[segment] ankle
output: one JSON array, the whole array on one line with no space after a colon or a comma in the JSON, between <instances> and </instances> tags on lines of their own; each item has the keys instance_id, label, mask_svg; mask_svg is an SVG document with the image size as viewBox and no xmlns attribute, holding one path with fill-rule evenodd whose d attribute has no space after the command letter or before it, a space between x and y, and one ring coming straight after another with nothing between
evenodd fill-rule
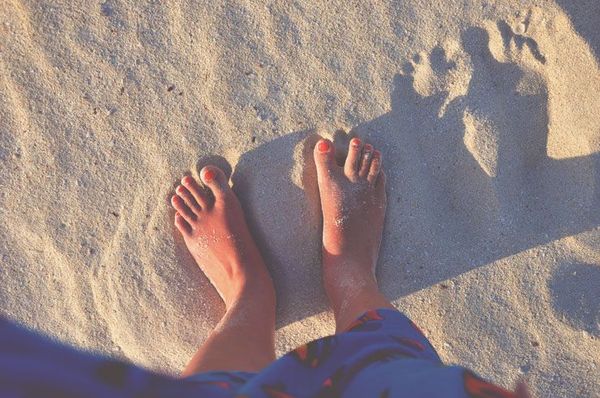
<instances>
[{"instance_id":1,"label":"ankle","mask_svg":"<svg viewBox=\"0 0 600 398\"><path fill-rule=\"evenodd\" d=\"M230 295L225 301L227 312L235 307L249 303L253 306L266 310L272 307L274 310L276 303L276 299L275 290L270 276L265 273L265 275L251 274L241 275L236 278L236 286L232 288Z\"/></svg>"},{"instance_id":2,"label":"ankle","mask_svg":"<svg viewBox=\"0 0 600 398\"><path fill-rule=\"evenodd\" d=\"M353 303L362 301L364 297L370 297L379 294L379 289L375 277L370 273L351 272L347 270L341 272L334 270L329 271L325 270L323 275L323 281L325 290L332 308L335 313L344 312L349 306L353 306Z\"/></svg>"},{"instance_id":3,"label":"ankle","mask_svg":"<svg viewBox=\"0 0 600 398\"><path fill-rule=\"evenodd\" d=\"M333 293L346 294L363 290L368 291L378 291L378 284L374 272L374 267L368 262L351 259L338 262L339 258L334 261L326 261L324 258L323 265L323 280L326 290Z\"/></svg>"},{"instance_id":4,"label":"ankle","mask_svg":"<svg viewBox=\"0 0 600 398\"><path fill-rule=\"evenodd\" d=\"M342 276L340 275L335 276L333 275L330 277L324 277L324 287L333 308L345 306L348 303L354 301L358 298L363 297L368 297L379 293L379 289L376 281L374 277L369 278L357 277L349 275Z\"/></svg>"},{"instance_id":5,"label":"ankle","mask_svg":"<svg viewBox=\"0 0 600 398\"><path fill-rule=\"evenodd\" d=\"M365 313L369 311L381 308L395 308L378 289L365 289L353 296L348 295L343 299L336 302L332 302L332 306L336 322L336 334L347 330L349 326Z\"/></svg>"}]
</instances>

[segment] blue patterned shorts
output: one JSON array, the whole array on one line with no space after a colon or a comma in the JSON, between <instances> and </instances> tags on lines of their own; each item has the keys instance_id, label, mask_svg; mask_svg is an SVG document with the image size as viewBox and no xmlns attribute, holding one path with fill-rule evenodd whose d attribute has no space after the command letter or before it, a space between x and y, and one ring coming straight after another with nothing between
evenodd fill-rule
<instances>
[{"instance_id":1,"label":"blue patterned shorts","mask_svg":"<svg viewBox=\"0 0 600 398\"><path fill-rule=\"evenodd\" d=\"M315 340L283 356L258 373L236 372L207 372L181 379L177 379L153 373L126 363L80 352L59 344L0 319L0 397L236 397L267 397L271 398L312 397L445 397L508 398L516 396L512 393L485 381L463 367L444 365L428 340L414 323L401 313L391 309L375 309L367 312L360 317L343 333Z\"/></svg>"}]
</instances>

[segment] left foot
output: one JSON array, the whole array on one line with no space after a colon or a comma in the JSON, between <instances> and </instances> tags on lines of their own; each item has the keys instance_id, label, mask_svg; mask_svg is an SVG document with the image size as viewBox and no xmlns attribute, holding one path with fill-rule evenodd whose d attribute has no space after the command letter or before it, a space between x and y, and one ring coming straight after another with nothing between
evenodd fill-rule
<instances>
[{"instance_id":1,"label":"left foot","mask_svg":"<svg viewBox=\"0 0 600 398\"><path fill-rule=\"evenodd\" d=\"M184 371L185 376L200 372L219 370L236 370L257 372L274 360L275 292L268 270L247 226L242 208L223 171L214 166L206 166L199 172L205 188L201 187L193 177L185 176L170 201L176 210L175 225L182 235L190 253L224 300L227 310L225 315L199 349Z\"/></svg>"},{"instance_id":2,"label":"left foot","mask_svg":"<svg viewBox=\"0 0 600 398\"><path fill-rule=\"evenodd\" d=\"M175 191L176 195L171 198L171 202L176 211L175 218L175 225L182 235L188 249L198 265L208 278L224 300L228 310L243 297L261 305L274 309L275 301L274 290L271 278L260 253L248 229L242 209L237 197L230 187L223 171L214 166L205 166L200 173L202 181L210 193L193 178L189 176L184 177Z\"/></svg>"}]
</instances>

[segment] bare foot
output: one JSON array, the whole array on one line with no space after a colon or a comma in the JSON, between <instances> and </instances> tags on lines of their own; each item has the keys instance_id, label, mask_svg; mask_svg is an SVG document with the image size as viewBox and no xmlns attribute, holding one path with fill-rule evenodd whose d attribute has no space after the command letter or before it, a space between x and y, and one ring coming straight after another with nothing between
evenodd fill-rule
<instances>
[{"instance_id":1,"label":"bare foot","mask_svg":"<svg viewBox=\"0 0 600 398\"><path fill-rule=\"evenodd\" d=\"M220 322L202 344L183 372L183 376L214 370L237 370L257 372L275 359L274 344L275 314L275 292L271 278L260 253L248 229L240 203L229 185L225 174L216 166L208 166L201 169L200 176L206 188L201 187L191 176L184 177L170 201L176 210L175 225L181 233L190 252L201 269L206 275L224 300L227 310Z\"/></svg>"},{"instance_id":2,"label":"bare foot","mask_svg":"<svg viewBox=\"0 0 600 398\"><path fill-rule=\"evenodd\" d=\"M251 294L253 302L267 300L266 305L274 307L274 290L270 276L260 253L248 229L241 206L235 194L231 189L224 173L216 166L207 166L202 169L200 173L203 182L210 191L202 187L190 176L184 177L171 200L172 206L176 209L175 224L182 235L188 249L199 266L223 298L228 310L245 295Z\"/></svg>"},{"instance_id":3,"label":"bare foot","mask_svg":"<svg viewBox=\"0 0 600 398\"><path fill-rule=\"evenodd\" d=\"M382 237L386 206L385 175L381 169L381 153L368 144L363 145L359 138L353 138L349 145L348 154L343 167L337 165L335 159L335 149L330 141L323 139L319 141L315 147L314 152L323 218L323 275L325 288L335 313L338 330L350 322L363 311L370 310L369 306L390 306L388 302L381 299L374 273Z\"/></svg>"}]
</instances>

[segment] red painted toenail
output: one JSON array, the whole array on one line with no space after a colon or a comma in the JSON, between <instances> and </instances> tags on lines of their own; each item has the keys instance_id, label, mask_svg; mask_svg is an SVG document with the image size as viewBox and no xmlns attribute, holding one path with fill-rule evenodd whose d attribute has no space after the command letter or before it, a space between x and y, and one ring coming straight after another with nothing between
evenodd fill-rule
<instances>
[{"instance_id":1,"label":"red painted toenail","mask_svg":"<svg viewBox=\"0 0 600 398\"><path fill-rule=\"evenodd\" d=\"M319 152L323 152L323 153L328 151L330 147L330 143L327 141L320 141L318 144L318 148Z\"/></svg>"},{"instance_id":2,"label":"red painted toenail","mask_svg":"<svg viewBox=\"0 0 600 398\"><path fill-rule=\"evenodd\" d=\"M364 146L364 150L368 152L372 151L373 147L371 144L367 144Z\"/></svg>"},{"instance_id":3,"label":"red painted toenail","mask_svg":"<svg viewBox=\"0 0 600 398\"><path fill-rule=\"evenodd\" d=\"M204 180L208 182L212 181L215 177L215 172L211 170L206 170L204 173Z\"/></svg>"},{"instance_id":4,"label":"red painted toenail","mask_svg":"<svg viewBox=\"0 0 600 398\"><path fill-rule=\"evenodd\" d=\"M186 184L190 184L191 182L191 177L187 176L182 179L182 183Z\"/></svg>"},{"instance_id":5,"label":"red painted toenail","mask_svg":"<svg viewBox=\"0 0 600 398\"><path fill-rule=\"evenodd\" d=\"M351 144L355 147L359 147L361 144L361 140L358 138L354 138L351 140Z\"/></svg>"},{"instance_id":6,"label":"red painted toenail","mask_svg":"<svg viewBox=\"0 0 600 398\"><path fill-rule=\"evenodd\" d=\"M375 150L373 154L373 158L380 158L381 154L380 151L376 150Z\"/></svg>"}]
</instances>

